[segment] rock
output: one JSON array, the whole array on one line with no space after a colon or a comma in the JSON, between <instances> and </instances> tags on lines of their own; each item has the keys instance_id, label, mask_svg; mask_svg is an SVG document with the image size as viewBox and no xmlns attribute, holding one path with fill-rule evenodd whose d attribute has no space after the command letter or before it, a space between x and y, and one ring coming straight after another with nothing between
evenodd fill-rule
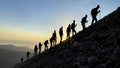
<instances>
[{"instance_id":1,"label":"rock","mask_svg":"<svg viewBox=\"0 0 120 68\"><path fill-rule=\"evenodd\" d=\"M95 61L97 59L93 56L92 56L88 58L88 63L91 63Z\"/></svg>"}]
</instances>

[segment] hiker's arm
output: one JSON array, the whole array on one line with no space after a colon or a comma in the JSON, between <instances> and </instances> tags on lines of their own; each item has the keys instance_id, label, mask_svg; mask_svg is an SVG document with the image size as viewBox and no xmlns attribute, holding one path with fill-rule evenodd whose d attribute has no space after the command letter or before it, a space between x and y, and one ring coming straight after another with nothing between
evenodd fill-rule
<instances>
[{"instance_id":1,"label":"hiker's arm","mask_svg":"<svg viewBox=\"0 0 120 68\"><path fill-rule=\"evenodd\" d=\"M77 25L78 24L74 25L77 26Z\"/></svg>"},{"instance_id":2,"label":"hiker's arm","mask_svg":"<svg viewBox=\"0 0 120 68\"><path fill-rule=\"evenodd\" d=\"M97 12L100 13L100 10Z\"/></svg>"}]
</instances>

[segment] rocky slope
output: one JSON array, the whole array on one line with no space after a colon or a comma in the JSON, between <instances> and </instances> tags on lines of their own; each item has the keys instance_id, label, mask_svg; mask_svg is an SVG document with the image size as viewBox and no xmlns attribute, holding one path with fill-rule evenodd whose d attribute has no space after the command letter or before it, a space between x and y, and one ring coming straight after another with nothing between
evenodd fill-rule
<instances>
[{"instance_id":1,"label":"rocky slope","mask_svg":"<svg viewBox=\"0 0 120 68\"><path fill-rule=\"evenodd\" d=\"M16 68L119 68L120 66L120 31L120 6L118 9L106 16L100 20L92 26L89 27L85 30L87 31L81 31L76 35L72 37L73 38L68 41L64 41L61 45L59 44L56 46L44 52L39 55L35 56L29 60L25 62L21 63L17 65L16 64Z\"/></svg>"}]
</instances>

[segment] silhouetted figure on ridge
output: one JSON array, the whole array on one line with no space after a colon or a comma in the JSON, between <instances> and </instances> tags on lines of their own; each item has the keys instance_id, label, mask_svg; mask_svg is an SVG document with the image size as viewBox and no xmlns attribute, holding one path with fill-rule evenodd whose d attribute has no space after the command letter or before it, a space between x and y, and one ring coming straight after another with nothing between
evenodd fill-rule
<instances>
[{"instance_id":1,"label":"silhouetted figure on ridge","mask_svg":"<svg viewBox=\"0 0 120 68\"><path fill-rule=\"evenodd\" d=\"M37 55L37 51L38 49L37 45L35 45L34 50L34 55Z\"/></svg>"},{"instance_id":2,"label":"silhouetted figure on ridge","mask_svg":"<svg viewBox=\"0 0 120 68\"><path fill-rule=\"evenodd\" d=\"M70 39L71 27L71 25L69 24L66 30L67 36L67 38L65 39Z\"/></svg>"},{"instance_id":3,"label":"silhouetted figure on ridge","mask_svg":"<svg viewBox=\"0 0 120 68\"><path fill-rule=\"evenodd\" d=\"M62 42L63 30L63 25L59 30L60 40L60 44Z\"/></svg>"},{"instance_id":4,"label":"silhouetted figure on ridge","mask_svg":"<svg viewBox=\"0 0 120 68\"><path fill-rule=\"evenodd\" d=\"M45 47L45 52L48 48L47 44L49 44L47 39L44 43Z\"/></svg>"},{"instance_id":5,"label":"silhouetted figure on ridge","mask_svg":"<svg viewBox=\"0 0 120 68\"><path fill-rule=\"evenodd\" d=\"M76 23L75 25L75 20L73 20L73 23L71 25L72 32L72 36L76 34L76 32L75 28L77 25Z\"/></svg>"},{"instance_id":6,"label":"silhouetted figure on ridge","mask_svg":"<svg viewBox=\"0 0 120 68\"><path fill-rule=\"evenodd\" d=\"M98 12L98 10L100 7L98 4L97 7L92 9L91 11L92 21L91 25L93 25L94 21L97 22L97 17L96 19L97 14L101 11L99 10Z\"/></svg>"},{"instance_id":7,"label":"silhouetted figure on ridge","mask_svg":"<svg viewBox=\"0 0 120 68\"><path fill-rule=\"evenodd\" d=\"M23 61L23 57L20 59L22 64Z\"/></svg>"},{"instance_id":8,"label":"silhouetted figure on ridge","mask_svg":"<svg viewBox=\"0 0 120 68\"><path fill-rule=\"evenodd\" d=\"M30 53L31 52L27 51L27 61L29 59Z\"/></svg>"},{"instance_id":9,"label":"silhouetted figure on ridge","mask_svg":"<svg viewBox=\"0 0 120 68\"><path fill-rule=\"evenodd\" d=\"M56 31L55 29L53 35L52 33L53 41L53 45L56 45L57 41Z\"/></svg>"},{"instance_id":10,"label":"silhouetted figure on ridge","mask_svg":"<svg viewBox=\"0 0 120 68\"><path fill-rule=\"evenodd\" d=\"M54 40L53 42L53 37L51 37L50 40L50 49L52 47Z\"/></svg>"},{"instance_id":11,"label":"silhouetted figure on ridge","mask_svg":"<svg viewBox=\"0 0 120 68\"><path fill-rule=\"evenodd\" d=\"M82 18L81 23L83 30L85 30L86 26L85 28L85 23L88 22L87 19L87 15L84 15L86 16Z\"/></svg>"},{"instance_id":12,"label":"silhouetted figure on ridge","mask_svg":"<svg viewBox=\"0 0 120 68\"><path fill-rule=\"evenodd\" d=\"M39 55L41 53L41 49L42 45L40 41L38 45L39 45Z\"/></svg>"}]
</instances>

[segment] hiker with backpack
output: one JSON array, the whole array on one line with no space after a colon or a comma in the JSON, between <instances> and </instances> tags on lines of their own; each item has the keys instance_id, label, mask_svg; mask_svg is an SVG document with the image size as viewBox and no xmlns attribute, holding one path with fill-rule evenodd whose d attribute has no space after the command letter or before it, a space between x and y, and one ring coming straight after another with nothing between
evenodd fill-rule
<instances>
[{"instance_id":1,"label":"hiker with backpack","mask_svg":"<svg viewBox=\"0 0 120 68\"><path fill-rule=\"evenodd\" d=\"M34 55L37 55L37 49L38 51L37 45L35 45L34 50Z\"/></svg>"},{"instance_id":2,"label":"hiker with backpack","mask_svg":"<svg viewBox=\"0 0 120 68\"><path fill-rule=\"evenodd\" d=\"M86 16L82 18L81 23L83 30L84 31L86 27L85 28L85 23L88 22L87 19L87 15L84 15Z\"/></svg>"},{"instance_id":3,"label":"hiker with backpack","mask_svg":"<svg viewBox=\"0 0 120 68\"><path fill-rule=\"evenodd\" d=\"M54 40L52 36L50 39L50 49L53 45Z\"/></svg>"},{"instance_id":4,"label":"hiker with backpack","mask_svg":"<svg viewBox=\"0 0 120 68\"><path fill-rule=\"evenodd\" d=\"M56 45L57 41L56 29L55 31L54 29L54 33L52 35L53 41L53 45Z\"/></svg>"},{"instance_id":5,"label":"hiker with backpack","mask_svg":"<svg viewBox=\"0 0 120 68\"><path fill-rule=\"evenodd\" d=\"M49 44L47 39L44 43L45 47L45 52L48 48L48 45L46 44Z\"/></svg>"},{"instance_id":6,"label":"hiker with backpack","mask_svg":"<svg viewBox=\"0 0 120 68\"><path fill-rule=\"evenodd\" d=\"M77 25L76 23L75 25L75 20L73 20L73 23L71 25L72 32L72 36L75 35L76 35L76 31L75 28Z\"/></svg>"},{"instance_id":7,"label":"hiker with backpack","mask_svg":"<svg viewBox=\"0 0 120 68\"><path fill-rule=\"evenodd\" d=\"M63 25L59 30L60 40L60 44L62 42L63 30Z\"/></svg>"},{"instance_id":8,"label":"hiker with backpack","mask_svg":"<svg viewBox=\"0 0 120 68\"><path fill-rule=\"evenodd\" d=\"M41 53L41 49L42 45L40 41L38 45L39 45L39 55Z\"/></svg>"},{"instance_id":9,"label":"hiker with backpack","mask_svg":"<svg viewBox=\"0 0 120 68\"><path fill-rule=\"evenodd\" d=\"M98 4L97 7L92 9L91 11L92 21L91 25L93 25L94 21L97 22L97 18L95 17L99 14L97 13L100 13L100 10L98 10L100 7Z\"/></svg>"},{"instance_id":10,"label":"hiker with backpack","mask_svg":"<svg viewBox=\"0 0 120 68\"><path fill-rule=\"evenodd\" d=\"M27 51L27 61L29 59L30 53L31 52Z\"/></svg>"},{"instance_id":11,"label":"hiker with backpack","mask_svg":"<svg viewBox=\"0 0 120 68\"><path fill-rule=\"evenodd\" d=\"M70 39L71 27L71 25L69 24L66 30L67 36L67 38L65 39Z\"/></svg>"}]
</instances>

